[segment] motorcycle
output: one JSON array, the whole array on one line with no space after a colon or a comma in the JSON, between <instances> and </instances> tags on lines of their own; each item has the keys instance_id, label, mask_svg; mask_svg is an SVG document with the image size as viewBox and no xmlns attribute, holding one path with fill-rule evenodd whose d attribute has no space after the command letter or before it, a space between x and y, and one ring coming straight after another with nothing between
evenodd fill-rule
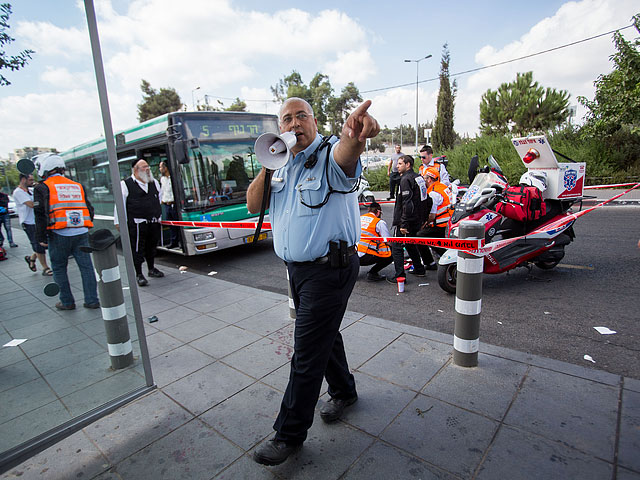
<instances>
[{"instance_id":1,"label":"motorcycle","mask_svg":"<svg viewBox=\"0 0 640 480\"><path fill-rule=\"evenodd\" d=\"M368 181L362 175L359 180L359 183L357 191L358 197L358 203L371 203L375 201L375 198L373 194L370 189L370 185Z\"/></svg>"},{"instance_id":2,"label":"motorcycle","mask_svg":"<svg viewBox=\"0 0 640 480\"><path fill-rule=\"evenodd\" d=\"M557 200L547 199L543 201L545 213L535 220L523 222L508 218L500 212L506 204L522 206L524 204L512 200L505 194L509 186L508 182L495 158L489 157L489 165L479 170L477 156L472 159L469 171L471 184L455 207L447 228L447 237L457 239L461 221L466 220L473 220L481 222L485 229L484 266L483 273L494 274L506 272L522 265L530 269L533 262L538 268L546 270L554 268L563 258L565 246L573 241L575 234L572 227L574 220L562 222L556 228L546 229L544 228L568 216L568 210L579 199ZM448 250L439 258L437 276L440 287L448 293L456 293L457 261L457 250ZM503 240L518 238L511 242Z\"/></svg>"}]
</instances>

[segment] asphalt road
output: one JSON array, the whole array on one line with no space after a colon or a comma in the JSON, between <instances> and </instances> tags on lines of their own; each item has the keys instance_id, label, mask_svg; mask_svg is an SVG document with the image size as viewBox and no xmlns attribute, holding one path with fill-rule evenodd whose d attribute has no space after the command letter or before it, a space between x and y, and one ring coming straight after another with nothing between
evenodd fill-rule
<instances>
[{"instance_id":1,"label":"asphalt road","mask_svg":"<svg viewBox=\"0 0 640 480\"><path fill-rule=\"evenodd\" d=\"M521 351L640 379L640 310L638 273L640 269L640 250L637 246L640 235L640 208L631 206L601 207L577 220L574 227L577 239L567 247L565 259L553 271L519 268L506 274L484 276L480 341ZM368 267L363 267L348 307L352 311L429 329L453 335L454 322L454 296L447 294L438 286L435 272L428 272L425 278L409 278L405 293L399 295L395 286L386 282L370 283L364 279ZM167 254L158 259L158 263L172 266L187 265L190 271L205 274L215 271L216 278L287 295L285 265L274 255L271 240L252 246L244 246L191 258ZM605 326L618 332L612 335L602 335L595 330L595 326ZM384 205L384 219L391 220L391 206ZM584 360L584 355L590 355L596 363ZM391 265L383 273L392 271Z\"/></svg>"}]
</instances>

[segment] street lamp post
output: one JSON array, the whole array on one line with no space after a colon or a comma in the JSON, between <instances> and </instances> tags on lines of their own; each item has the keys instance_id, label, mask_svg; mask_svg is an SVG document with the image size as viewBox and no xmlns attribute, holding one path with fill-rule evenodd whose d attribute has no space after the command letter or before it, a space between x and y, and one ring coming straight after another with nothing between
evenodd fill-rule
<instances>
[{"instance_id":1,"label":"street lamp post","mask_svg":"<svg viewBox=\"0 0 640 480\"><path fill-rule=\"evenodd\" d=\"M402 118L408 113L403 113L402 115L401 113L400 126L400 145L402 149L402 143L403 145L402 138Z\"/></svg>"},{"instance_id":2,"label":"street lamp post","mask_svg":"<svg viewBox=\"0 0 640 480\"><path fill-rule=\"evenodd\" d=\"M415 133L415 152L418 153L418 66L421 61L432 57L432 55L430 54L422 58L414 60L406 59L403 61L408 63L412 62L416 62L416 112Z\"/></svg>"},{"instance_id":3,"label":"street lamp post","mask_svg":"<svg viewBox=\"0 0 640 480\"><path fill-rule=\"evenodd\" d=\"M192 107L194 111L196 110L195 103L195 98L194 94L197 89L198 91L201 87L199 86L193 89L192 90Z\"/></svg>"}]
</instances>

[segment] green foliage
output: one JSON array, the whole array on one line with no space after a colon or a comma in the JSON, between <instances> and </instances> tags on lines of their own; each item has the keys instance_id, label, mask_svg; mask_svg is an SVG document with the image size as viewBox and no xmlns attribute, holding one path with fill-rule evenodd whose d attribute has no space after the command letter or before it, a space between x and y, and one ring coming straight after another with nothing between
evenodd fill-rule
<instances>
[{"instance_id":1,"label":"green foliage","mask_svg":"<svg viewBox=\"0 0 640 480\"><path fill-rule=\"evenodd\" d=\"M344 87L339 96L334 96L329 77L323 74L316 73L309 86L305 85L300 74L294 70L290 75L286 76L275 85L271 87L271 91L276 100L281 103L288 98L295 97L304 99L312 106L320 133L325 134L331 133L339 134L346 119L351 110L362 100L357 87L351 82Z\"/></svg>"},{"instance_id":2,"label":"green foliage","mask_svg":"<svg viewBox=\"0 0 640 480\"><path fill-rule=\"evenodd\" d=\"M437 115L433 132L433 145L436 149L451 148L454 144L456 137L453 126L454 124L454 105L457 88L457 84L455 80L451 86L450 81L449 67L450 61L450 55L447 43L445 43L443 49L440 72L439 76L440 80L440 88L437 101Z\"/></svg>"},{"instance_id":3,"label":"green foliage","mask_svg":"<svg viewBox=\"0 0 640 480\"><path fill-rule=\"evenodd\" d=\"M8 56L4 50L4 46L12 43L15 39L5 32L10 28L8 21L11 13L11 5L8 3L4 3L0 5L0 70L7 69L14 71L18 70L26 65L32 54L35 53L33 50L27 49L20 52L16 55ZM0 86L9 86L11 83L4 75L0 74Z\"/></svg>"},{"instance_id":4,"label":"green foliage","mask_svg":"<svg viewBox=\"0 0 640 480\"><path fill-rule=\"evenodd\" d=\"M566 121L569 113L568 108L569 93L564 90L560 91L550 88L545 88L533 81L533 72L517 73L515 82L502 84L496 92L490 89L482 96L480 107L480 129L483 134L503 134L510 133L515 136L524 136L534 133L543 133L557 127Z\"/></svg>"},{"instance_id":5,"label":"green foliage","mask_svg":"<svg viewBox=\"0 0 640 480\"><path fill-rule=\"evenodd\" d=\"M245 112L247 107L246 102L242 101L238 96L234 101L229 107L224 109L226 111L238 111Z\"/></svg>"},{"instance_id":6,"label":"green foliage","mask_svg":"<svg viewBox=\"0 0 640 480\"><path fill-rule=\"evenodd\" d=\"M181 100L174 88L161 88L159 92L152 88L149 82L143 79L141 82L141 89L143 93L142 102L137 106L138 112L138 120L142 122L160 115L180 110L182 106Z\"/></svg>"},{"instance_id":7,"label":"green foliage","mask_svg":"<svg viewBox=\"0 0 640 480\"><path fill-rule=\"evenodd\" d=\"M612 36L617 52L610 57L614 64L614 68L612 72L606 75L600 75L595 82L596 90L594 100L590 101L584 97L577 98L588 110L583 131L585 137L595 136L611 143L613 135L622 130L627 130L631 133L640 134L640 38L633 41L626 41L619 31ZM637 31L640 32L640 14L633 16L633 23Z\"/></svg>"},{"instance_id":8,"label":"green foliage","mask_svg":"<svg viewBox=\"0 0 640 480\"><path fill-rule=\"evenodd\" d=\"M369 183L371 191L389 191L389 178L387 174L387 166L381 166L381 167L370 169L364 173L364 176Z\"/></svg>"}]
</instances>

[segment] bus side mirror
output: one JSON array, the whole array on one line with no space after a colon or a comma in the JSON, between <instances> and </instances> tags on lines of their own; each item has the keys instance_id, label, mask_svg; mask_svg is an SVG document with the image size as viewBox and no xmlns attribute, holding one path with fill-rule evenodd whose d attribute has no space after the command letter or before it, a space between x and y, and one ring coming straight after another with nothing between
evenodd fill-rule
<instances>
[{"instance_id":1,"label":"bus side mirror","mask_svg":"<svg viewBox=\"0 0 640 480\"><path fill-rule=\"evenodd\" d=\"M174 156L176 160L179 164L188 164L190 160L189 159L188 149L199 148L199 140L196 138L192 138L188 140L181 139L175 140L173 146L174 152Z\"/></svg>"}]
</instances>

